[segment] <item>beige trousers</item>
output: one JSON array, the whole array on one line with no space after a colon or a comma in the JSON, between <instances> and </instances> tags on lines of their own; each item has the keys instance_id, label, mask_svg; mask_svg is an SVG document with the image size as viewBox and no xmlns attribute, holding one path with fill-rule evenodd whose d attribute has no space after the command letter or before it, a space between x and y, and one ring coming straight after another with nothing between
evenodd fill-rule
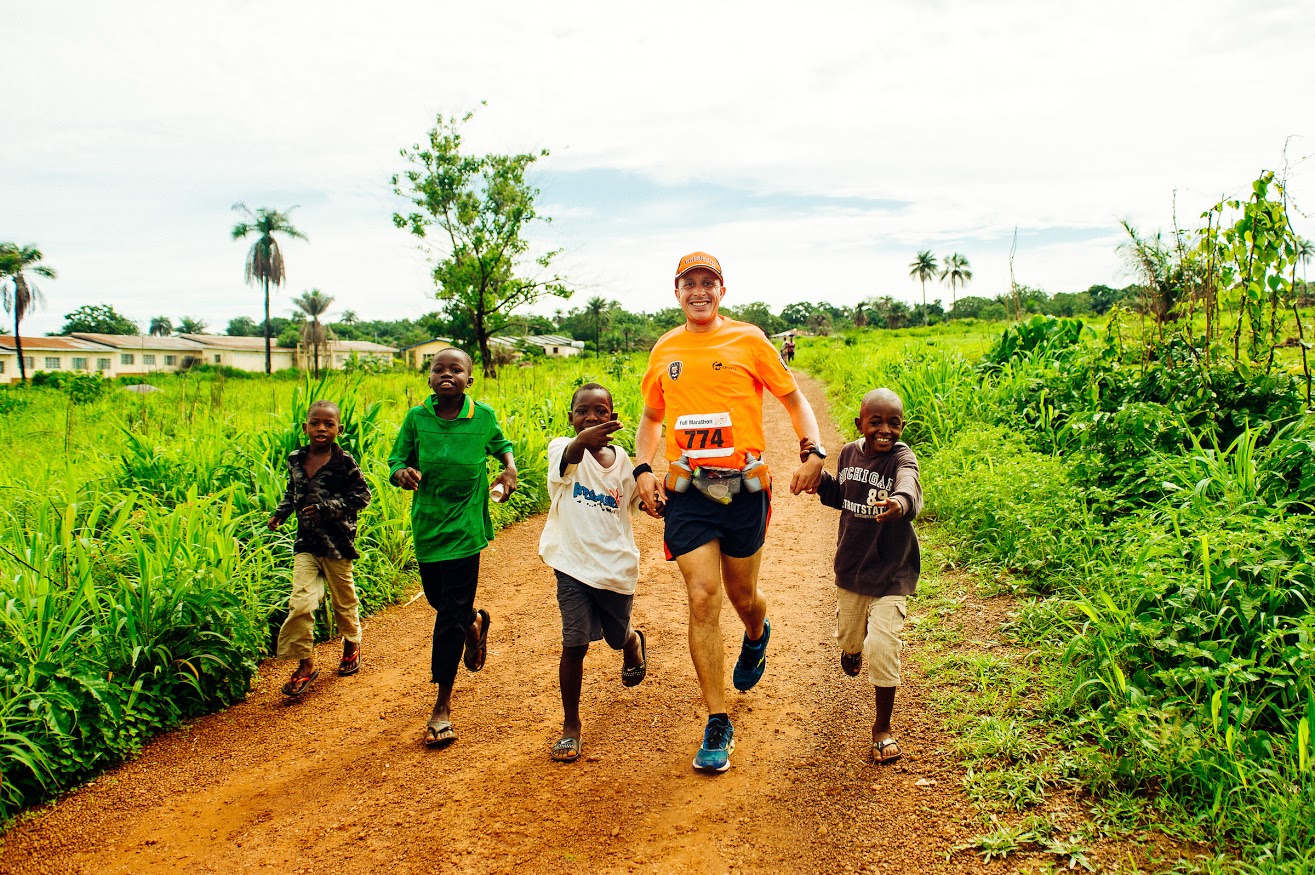
<instances>
[{"instance_id":1,"label":"beige trousers","mask_svg":"<svg viewBox=\"0 0 1315 875\"><path fill-rule=\"evenodd\" d=\"M361 637L358 607L359 603L353 580L353 560L325 558L306 553L296 553L293 562L293 584L289 602L289 612L280 630L276 657L285 660L310 658L313 652L314 636L314 613L324 596L326 582L337 627L344 640L359 644Z\"/></svg>"},{"instance_id":2,"label":"beige trousers","mask_svg":"<svg viewBox=\"0 0 1315 875\"><path fill-rule=\"evenodd\" d=\"M836 637L842 651L850 654L862 652L868 671L869 681L876 687L895 687L900 685L900 659L902 642L899 637L904 625L906 614L906 597L901 595L880 597L863 596L837 587L837 624Z\"/></svg>"}]
</instances>

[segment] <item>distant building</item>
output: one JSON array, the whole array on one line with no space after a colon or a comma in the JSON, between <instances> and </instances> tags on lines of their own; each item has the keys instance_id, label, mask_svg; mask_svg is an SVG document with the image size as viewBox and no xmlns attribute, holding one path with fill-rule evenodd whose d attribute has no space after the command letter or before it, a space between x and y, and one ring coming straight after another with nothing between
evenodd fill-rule
<instances>
[{"instance_id":1,"label":"distant building","mask_svg":"<svg viewBox=\"0 0 1315 875\"><path fill-rule=\"evenodd\" d=\"M253 372L265 372L265 338L259 337L196 334L184 334L178 336L202 345L202 363L215 366L225 366ZM271 370L276 371L297 367L297 350L278 347L275 339L271 341Z\"/></svg>"},{"instance_id":2,"label":"distant building","mask_svg":"<svg viewBox=\"0 0 1315 875\"><path fill-rule=\"evenodd\" d=\"M75 332L71 336L80 339L90 341L114 348L117 352L113 376L144 375L161 371L174 373L192 366L203 360L204 344L181 336L121 335Z\"/></svg>"},{"instance_id":3,"label":"distant building","mask_svg":"<svg viewBox=\"0 0 1315 875\"><path fill-rule=\"evenodd\" d=\"M433 338L426 341L401 348L398 352L406 366L415 369L426 367L436 353L442 349L455 346L450 340L445 338Z\"/></svg>"},{"instance_id":4,"label":"distant building","mask_svg":"<svg viewBox=\"0 0 1315 875\"><path fill-rule=\"evenodd\" d=\"M528 335L521 337L508 338L519 344L537 346L548 356L561 357L568 357L582 354L585 345L583 341L576 341L566 337L554 335Z\"/></svg>"},{"instance_id":5,"label":"distant building","mask_svg":"<svg viewBox=\"0 0 1315 875\"><path fill-rule=\"evenodd\" d=\"M29 378L39 371L79 371L89 373L99 373L107 377L116 376L115 364L118 359L118 350L111 346L75 337L22 337L25 372ZM0 385L20 380L16 341L13 335L0 335Z\"/></svg>"},{"instance_id":6,"label":"distant building","mask_svg":"<svg viewBox=\"0 0 1315 875\"><path fill-rule=\"evenodd\" d=\"M355 341L334 339L321 344L319 350L319 366L323 369L343 369L354 355L361 361L373 361L383 365L391 364L398 352L396 348L368 341ZM298 358L304 369L310 369L313 365L315 357L315 350L313 345L303 343L297 348Z\"/></svg>"}]
</instances>

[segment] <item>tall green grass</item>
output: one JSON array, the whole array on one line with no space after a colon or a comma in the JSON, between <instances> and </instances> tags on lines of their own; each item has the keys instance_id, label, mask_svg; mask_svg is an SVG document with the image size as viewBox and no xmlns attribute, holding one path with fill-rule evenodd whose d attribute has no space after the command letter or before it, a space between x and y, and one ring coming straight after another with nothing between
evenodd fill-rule
<instances>
[{"instance_id":1,"label":"tall green grass","mask_svg":"<svg viewBox=\"0 0 1315 875\"><path fill-rule=\"evenodd\" d=\"M1189 350L1181 339L1168 338L1162 350L1125 347L1119 334L1086 332L1077 322L1039 319L1010 328L995 342L975 352L876 333L800 342L796 363L825 379L839 420L845 423L867 389L886 384L903 395L909 424L905 436L921 460L927 517L940 521L959 561L1010 581L1028 602L1010 628L1030 648L1045 684L1030 712L1038 731L1058 743L1047 773L1100 795L1144 794L1248 861L1246 871L1304 873L1315 858L1315 747L1315 565L1315 419L1302 409L1300 387L1289 373L1264 374Z\"/></svg>"},{"instance_id":2,"label":"tall green grass","mask_svg":"<svg viewBox=\"0 0 1315 875\"><path fill-rule=\"evenodd\" d=\"M137 396L112 383L95 397L30 387L1 390L0 450L7 462L0 473L0 817L57 792L136 752L149 737L184 720L242 699L260 660L269 655L290 591L292 527L271 533L264 524L286 486L285 455L301 443L301 423L310 402L324 397L340 404L346 429L343 444L360 460L374 497L359 519L357 580L364 611L376 612L416 586L409 526L409 494L388 484L385 458L405 410L429 394L424 373L396 372L382 375L230 380L221 373L153 377L157 392ZM546 444L551 437L570 432L567 411L574 387L593 380L613 387L630 446L641 403L638 392L640 358L547 361L477 382L474 394L494 407L515 450L521 485L509 502L492 507L498 528L546 508ZM330 634L330 611L317 620L320 637Z\"/></svg>"}]
</instances>

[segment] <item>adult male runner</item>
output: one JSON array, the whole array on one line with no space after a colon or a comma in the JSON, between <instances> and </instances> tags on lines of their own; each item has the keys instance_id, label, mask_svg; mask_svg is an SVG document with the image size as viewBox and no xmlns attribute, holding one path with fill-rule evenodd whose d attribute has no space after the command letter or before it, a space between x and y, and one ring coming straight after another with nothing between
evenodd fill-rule
<instances>
[{"instance_id":1,"label":"adult male runner","mask_svg":"<svg viewBox=\"0 0 1315 875\"><path fill-rule=\"evenodd\" d=\"M762 423L762 397L764 386L783 403L805 450L791 481L791 492L813 491L820 481L824 457L817 422L809 404L767 337L756 326L719 315L719 306L726 292L719 261L705 252L695 252L679 259L674 292L687 322L664 335L653 348L642 386L645 406L637 431L635 454L637 488L645 506L654 512L665 504L665 549L678 564L688 589L690 651L709 714L702 744L693 762L696 769L719 772L728 769L734 731L726 711L720 617L723 588L746 628L733 675L735 689L749 691L762 676L770 633L766 603L756 584L770 509L770 494L759 461L765 445ZM666 455L673 469L664 486L649 467L666 422Z\"/></svg>"}]
</instances>

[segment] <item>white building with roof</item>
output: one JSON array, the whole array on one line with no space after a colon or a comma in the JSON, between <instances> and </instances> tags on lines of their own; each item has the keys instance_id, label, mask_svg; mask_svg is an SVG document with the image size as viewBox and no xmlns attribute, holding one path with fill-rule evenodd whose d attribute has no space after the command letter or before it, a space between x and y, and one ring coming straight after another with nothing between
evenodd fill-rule
<instances>
[{"instance_id":1,"label":"white building with roof","mask_svg":"<svg viewBox=\"0 0 1315 875\"><path fill-rule=\"evenodd\" d=\"M175 373L202 361L205 347L199 342L180 336L122 335L75 332L70 336L112 347L118 351L114 370L115 376L144 375L158 372Z\"/></svg>"},{"instance_id":2,"label":"white building with roof","mask_svg":"<svg viewBox=\"0 0 1315 875\"><path fill-rule=\"evenodd\" d=\"M179 336L202 346L201 363L216 366L225 366L252 372L263 373L265 369L265 341L264 336L258 337L198 334L184 334ZM279 347L276 338L271 340L271 370L277 371L297 367L297 350Z\"/></svg>"},{"instance_id":3,"label":"white building with roof","mask_svg":"<svg viewBox=\"0 0 1315 875\"><path fill-rule=\"evenodd\" d=\"M114 347L75 337L23 336L21 340L26 375L30 378L36 373L44 371L78 371L112 377L117 375L116 365L118 351ZM0 384L6 384L20 380L17 351L18 343L12 335L0 335Z\"/></svg>"}]
</instances>

